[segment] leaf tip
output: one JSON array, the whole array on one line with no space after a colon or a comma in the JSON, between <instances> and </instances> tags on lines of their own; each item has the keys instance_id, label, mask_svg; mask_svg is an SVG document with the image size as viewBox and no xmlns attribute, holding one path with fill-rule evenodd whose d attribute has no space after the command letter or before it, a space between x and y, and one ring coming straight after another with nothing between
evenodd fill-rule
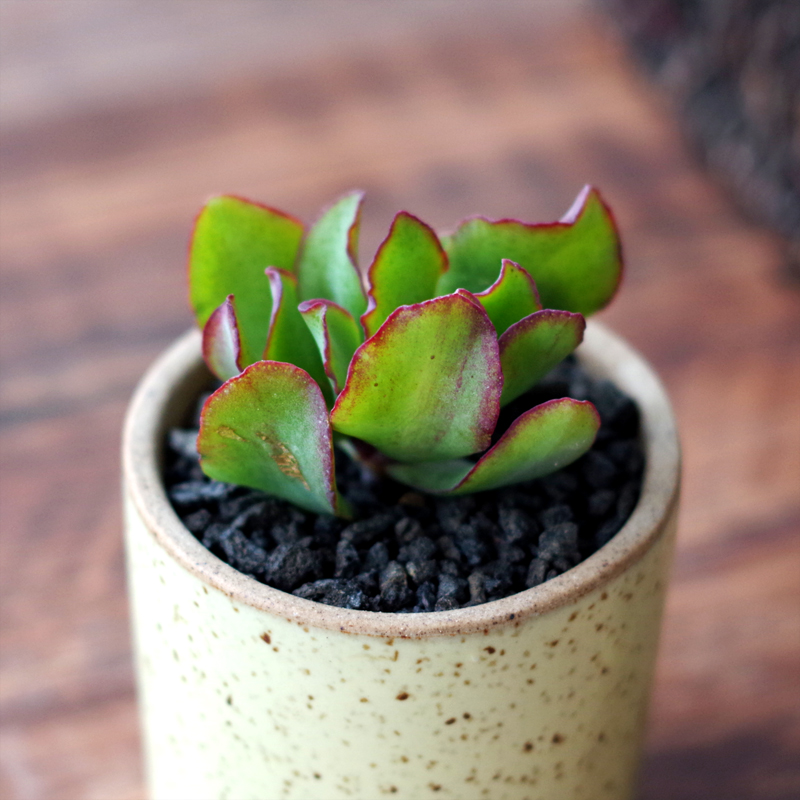
<instances>
[{"instance_id":1,"label":"leaf tip","mask_svg":"<svg viewBox=\"0 0 800 800\"><path fill-rule=\"evenodd\" d=\"M234 294L229 294L223 303L212 312L202 329L202 355L209 369L221 380L226 380L242 371L242 355L240 334L234 302Z\"/></svg>"}]
</instances>

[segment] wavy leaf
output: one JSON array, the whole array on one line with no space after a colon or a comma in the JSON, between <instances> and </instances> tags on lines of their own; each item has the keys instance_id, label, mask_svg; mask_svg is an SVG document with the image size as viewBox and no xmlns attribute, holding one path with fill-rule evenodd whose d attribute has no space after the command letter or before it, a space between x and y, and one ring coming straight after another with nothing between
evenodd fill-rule
<instances>
[{"instance_id":1,"label":"wavy leaf","mask_svg":"<svg viewBox=\"0 0 800 800\"><path fill-rule=\"evenodd\" d=\"M509 219L493 221L483 218L473 218L462 223L453 235L442 241L450 261L450 268L439 281L436 293L445 294L461 287L473 292L482 292L496 280L502 258L511 259L529 272L535 281L544 307L578 312L588 316L605 306L613 296L620 282L622 271L621 245L613 217L596 189L586 186L579 194L569 211L560 221L548 224L528 224Z\"/></svg>"},{"instance_id":2,"label":"wavy leaf","mask_svg":"<svg viewBox=\"0 0 800 800\"><path fill-rule=\"evenodd\" d=\"M497 443L474 464L466 459L459 459L433 464L393 464L388 467L389 474L401 482L430 493L459 495L496 488L541 477L570 464L582 455L591 447L600 424L600 418L594 406L589 402L564 398L540 404L518 417Z\"/></svg>"},{"instance_id":3,"label":"wavy leaf","mask_svg":"<svg viewBox=\"0 0 800 800\"><path fill-rule=\"evenodd\" d=\"M329 300L311 300L300 303L298 310L315 341L322 360L325 372L335 395L339 394L344 387L350 362L356 350L364 341L362 326L344 309Z\"/></svg>"},{"instance_id":4,"label":"wavy leaf","mask_svg":"<svg viewBox=\"0 0 800 800\"><path fill-rule=\"evenodd\" d=\"M585 321L582 315L569 312L547 309L535 313L512 325L500 338L499 343L504 382L501 405L505 405L530 389L569 354L573 352L582 341L585 329Z\"/></svg>"},{"instance_id":5,"label":"wavy leaf","mask_svg":"<svg viewBox=\"0 0 800 800\"><path fill-rule=\"evenodd\" d=\"M348 310L355 318L359 318L365 311L367 303L356 259L363 192L353 192L341 198L325 211L308 233L301 250L298 271L300 296L302 300L328 299Z\"/></svg>"},{"instance_id":6,"label":"wavy leaf","mask_svg":"<svg viewBox=\"0 0 800 800\"><path fill-rule=\"evenodd\" d=\"M492 285L483 292L474 294L489 316L500 337L510 326L533 313L542 309L535 283L527 271L509 259L503 259L500 275Z\"/></svg>"},{"instance_id":7,"label":"wavy leaf","mask_svg":"<svg viewBox=\"0 0 800 800\"><path fill-rule=\"evenodd\" d=\"M264 276L265 267L273 266L290 271L294 267L303 233L303 225L299 220L274 209L237 197L227 195L215 197L208 201L197 217L191 242L189 260L190 298L201 330L213 312L231 295L235 295L241 343L241 358L244 365L260 359L268 332L271 305L269 285Z\"/></svg>"},{"instance_id":8,"label":"wavy leaf","mask_svg":"<svg viewBox=\"0 0 800 800\"><path fill-rule=\"evenodd\" d=\"M242 370L240 338L233 295L229 295L225 301L211 314L203 329L202 346L204 360L214 375L224 381L238 374Z\"/></svg>"},{"instance_id":9,"label":"wavy leaf","mask_svg":"<svg viewBox=\"0 0 800 800\"><path fill-rule=\"evenodd\" d=\"M391 458L412 462L451 458L477 452L488 446L499 412L499 399L502 387L497 337L488 317L479 305L455 294L396 309L379 330L357 350L351 364L346 384L331 413L332 425L336 431L364 440Z\"/></svg>"},{"instance_id":10,"label":"wavy leaf","mask_svg":"<svg viewBox=\"0 0 800 800\"><path fill-rule=\"evenodd\" d=\"M213 479L255 488L289 501L307 510L318 513L346 515L346 509L335 487L332 435L325 402L318 385L306 372L290 364L260 361L228 381L209 398L202 412L198 447L204 472Z\"/></svg>"},{"instance_id":11,"label":"wavy leaf","mask_svg":"<svg viewBox=\"0 0 800 800\"><path fill-rule=\"evenodd\" d=\"M381 245L368 272L368 308L361 321L368 337L374 334L394 309L400 306L420 303L435 296L437 282L447 268L447 258L436 234L428 225L407 212L400 212L395 217L387 237Z\"/></svg>"}]
</instances>

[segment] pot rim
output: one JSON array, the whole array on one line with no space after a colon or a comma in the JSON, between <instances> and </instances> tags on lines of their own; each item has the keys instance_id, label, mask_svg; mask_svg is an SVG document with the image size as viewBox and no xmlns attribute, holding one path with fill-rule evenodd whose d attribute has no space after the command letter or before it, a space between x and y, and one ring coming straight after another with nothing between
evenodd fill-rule
<instances>
[{"instance_id":1,"label":"pot rim","mask_svg":"<svg viewBox=\"0 0 800 800\"><path fill-rule=\"evenodd\" d=\"M639 408L646 463L642 493L635 509L622 529L603 547L575 567L543 584L503 599L457 610L400 614L344 609L299 598L268 586L240 572L215 556L184 526L168 500L161 476L164 435L170 426L178 423L188 407L187 394L199 392L209 376L201 357L201 333L195 329L184 334L154 362L137 387L127 413L123 435L123 474L126 490L145 525L165 552L206 584L227 594L232 600L303 625L349 633L392 638L422 638L441 635L462 635L520 621L567 605L603 585L640 560L662 535L677 503L680 479L680 449L674 415L662 384L646 361L619 337L599 323L591 321L576 356L591 374L608 378L635 400Z\"/></svg>"}]
</instances>

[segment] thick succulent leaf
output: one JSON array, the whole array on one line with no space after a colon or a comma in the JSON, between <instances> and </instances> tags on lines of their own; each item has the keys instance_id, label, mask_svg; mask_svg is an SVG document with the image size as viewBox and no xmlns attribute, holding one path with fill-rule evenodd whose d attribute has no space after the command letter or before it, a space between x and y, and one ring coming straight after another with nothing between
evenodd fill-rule
<instances>
[{"instance_id":1,"label":"thick succulent leaf","mask_svg":"<svg viewBox=\"0 0 800 800\"><path fill-rule=\"evenodd\" d=\"M346 310L329 300L312 300L301 303L298 309L316 343L324 368L334 393L338 395L344 387L350 362L356 350L363 342L364 338L361 326Z\"/></svg>"},{"instance_id":2,"label":"thick succulent leaf","mask_svg":"<svg viewBox=\"0 0 800 800\"><path fill-rule=\"evenodd\" d=\"M240 338L233 295L229 295L227 299L210 316L203 329L202 347L204 360L214 375L224 381L238 374L241 370L241 355Z\"/></svg>"},{"instance_id":3,"label":"thick succulent leaf","mask_svg":"<svg viewBox=\"0 0 800 800\"><path fill-rule=\"evenodd\" d=\"M591 447L600 424L600 418L594 406L589 402L563 398L538 405L520 416L493 447L476 463L461 459L429 464L393 464L388 469L389 473L399 481L431 493L457 495L492 489L544 476L573 462Z\"/></svg>"},{"instance_id":4,"label":"thick succulent leaf","mask_svg":"<svg viewBox=\"0 0 800 800\"><path fill-rule=\"evenodd\" d=\"M539 380L568 355L582 342L586 322L581 314L547 309L536 312L514 324L500 337L499 344L504 381L501 405L505 405L533 387Z\"/></svg>"},{"instance_id":5,"label":"thick succulent leaf","mask_svg":"<svg viewBox=\"0 0 800 800\"><path fill-rule=\"evenodd\" d=\"M510 326L533 313L542 309L535 283L527 271L512 261L503 258L501 271L497 280L485 291L474 295L486 311L496 330L498 337L502 335Z\"/></svg>"},{"instance_id":6,"label":"thick succulent leaf","mask_svg":"<svg viewBox=\"0 0 800 800\"><path fill-rule=\"evenodd\" d=\"M420 303L435 296L437 282L447 268L447 258L435 232L421 220L406 212L401 212L396 215L387 237L381 245L368 272L369 294L368 310L362 317L361 321L368 337L374 334L394 309L400 306Z\"/></svg>"},{"instance_id":7,"label":"thick succulent leaf","mask_svg":"<svg viewBox=\"0 0 800 800\"><path fill-rule=\"evenodd\" d=\"M463 222L453 235L443 241L451 266L440 280L436 292L443 294L464 288L472 292L482 292L496 280L502 258L511 259L529 272L535 281L544 307L568 310L588 315L604 307L614 295L620 281L622 270L621 248L618 233L611 213L595 189L584 187L569 212L558 222L534 225L512 220L491 221L484 218L474 218Z\"/></svg>"},{"instance_id":8,"label":"thick succulent leaf","mask_svg":"<svg viewBox=\"0 0 800 800\"><path fill-rule=\"evenodd\" d=\"M318 386L306 372L290 364L260 361L228 381L209 398L202 412L198 448L201 466L206 474L217 480L256 488L289 501L307 510L319 513L344 513L345 509L335 487L332 435L325 402Z\"/></svg>"},{"instance_id":9,"label":"thick succulent leaf","mask_svg":"<svg viewBox=\"0 0 800 800\"><path fill-rule=\"evenodd\" d=\"M263 270L270 265L291 271L294 267L303 233L303 224L294 218L276 210L234 196L220 196L210 199L197 217L191 242L189 260L190 296L199 327L203 328L211 315L232 293L236 299L243 363L248 364L259 359L266 340L270 316L270 289Z\"/></svg>"},{"instance_id":10,"label":"thick succulent leaf","mask_svg":"<svg viewBox=\"0 0 800 800\"><path fill-rule=\"evenodd\" d=\"M309 231L301 249L298 269L300 296L302 300L319 299L331 300L349 311L357 319L365 312L367 303L356 259L363 192L353 192L342 197L325 212Z\"/></svg>"},{"instance_id":11,"label":"thick succulent leaf","mask_svg":"<svg viewBox=\"0 0 800 800\"><path fill-rule=\"evenodd\" d=\"M352 360L346 384L331 413L331 421L336 431L362 439L390 458L411 462L452 458L480 451L488 446L499 412L499 399L502 387L497 338L488 316L478 304L455 294L396 309L376 334L360 346Z\"/></svg>"},{"instance_id":12,"label":"thick succulent leaf","mask_svg":"<svg viewBox=\"0 0 800 800\"><path fill-rule=\"evenodd\" d=\"M290 272L269 267L266 272L272 294L272 309L269 332L262 360L291 363L309 373L320 386L327 401L330 406L334 399L316 342L298 309L297 280Z\"/></svg>"}]
</instances>

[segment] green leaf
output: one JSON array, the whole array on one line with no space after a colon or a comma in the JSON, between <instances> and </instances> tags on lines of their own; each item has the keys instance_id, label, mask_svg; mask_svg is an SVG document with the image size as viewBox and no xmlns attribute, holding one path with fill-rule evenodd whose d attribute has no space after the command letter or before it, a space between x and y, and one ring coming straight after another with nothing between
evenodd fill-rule
<instances>
[{"instance_id":1,"label":"green leaf","mask_svg":"<svg viewBox=\"0 0 800 800\"><path fill-rule=\"evenodd\" d=\"M503 259L499 277L486 291L472 295L481 303L495 327L498 336L502 335L510 326L542 308L535 283L527 271L508 259Z\"/></svg>"},{"instance_id":2,"label":"green leaf","mask_svg":"<svg viewBox=\"0 0 800 800\"><path fill-rule=\"evenodd\" d=\"M544 307L567 310L588 315L604 307L612 298L620 282L622 270L621 248L618 233L611 213L596 190L585 186L569 211L559 222L535 225L512 220L491 221L484 218L474 218L463 222L453 235L443 242L449 258L450 268L440 279L437 291L441 295L462 287L472 292L481 292L495 282L502 259L511 259L529 272L535 281Z\"/></svg>"},{"instance_id":3,"label":"green leaf","mask_svg":"<svg viewBox=\"0 0 800 800\"><path fill-rule=\"evenodd\" d=\"M346 511L335 487L332 435L324 399L318 386L306 372L290 364L260 361L228 381L209 398L202 412L198 447L203 471L213 479L255 488L284 499L312 512L344 515Z\"/></svg>"},{"instance_id":4,"label":"green leaf","mask_svg":"<svg viewBox=\"0 0 800 800\"><path fill-rule=\"evenodd\" d=\"M335 431L362 439L390 458L413 462L457 457L480 451L488 446L499 412L499 401L502 385L496 334L486 314L478 304L455 294L394 310L378 332L357 350L351 364L347 382L331 413L331 420Z\"/></svg>"},{"instance_id":5,"label":"green leaf","mask_svg":"<svg viewBox=\"0 0 800 800\"><path fill-rule=\"evenodd\" d=\"M364 192L353 192L342 197L325 212L309 231L302 247L298 269L300 296L302 300L321 299L331 300L349 311L357 319L364 313L367 303L356 261L361 207Z\"/></svg>"},{"instance_id":6,"label":"green leaf","mask_svg":"<svg viewBox=\"0 0 800 800\"><path fill-rule=\"evenodd\" d=\"M504 377L501 405L505 405L530 389L569 354L573 352L582 341L585 328L585 321L582 315L569 312L547 309L534 313L510 327L500 338L499 343L501 364Z\"/></svg>"},{"instance_id":7,"label":"green leaf","mask_svg":"<svg viewBox=\"0 0 800 800\"><path fill-rule=\"evenodd\" d=\"M592 445L600 424L599 414L591 403L567 398L542 403L526 412L516 419L496 444L475 464L463 459L431 464L395 464L388 467L389 474L396 479L411 486L431 493L459 495L492 489L541 477L568 465L585 453Z\"/></svg>"},{"instance_id":8,"label":"green leaf","mask_svg":"<svg viewBox=\"0 0 800 800\"><path fill-rule=\"evenodd\" d=\"M202 329L213 312L232 294L236 298L243 364L248 364L259 359L266 340L270 314L270 288L264 276L265 267L273 266L292 271L296 260L304 228L300 221L279 211L234 196L220 196L210 199L197 217L191 242L189 259L190 295L198 324Z\"/></svg>"},{"instance_id":9,"label":"green leaf","mask_svg":"<svg viewBox=\"0 0 800 800\"><path fill-rule=\"evenodd\" d=\"M317 344L298 309L297 280L291 273L273 268L267 268L266 273L272 293L272 310L269 332L262 360L291 363L308 372L320 386L329 405L333 403L333 397Z\"/></svg>"},{"instance_id":10,"label":"green leaf","mask_svg":"<svg viewBox=\"0 0 800 800\"><path fill-rule=\"evenodd\" d=\"M316 343L327 375L334 393L338 394L345 385L349 365L356 350L364 342L363 330L357 321L344 309L329 300L312 300L301 303L298 309Z\"/></svg>"},{"instance_id":11,"label":"green leaf","mask_svg":"<svg viewBox=\"0 0 800 800\"><path fill-rule=\"evenodd\" d=\"M435 296L437 282L447 268L447 258L435 232L421 220L406 212L400 212L395 217L388 235L380 247L368 272L369 296L368 309L361 320L368 337L374 334L394 309L400 306L420 303Z\"/></svg>"},{"instance_id":12,"label":"green leaf","mask_svg":"<svg viewBox=\"0 0 800 800\"><path fill-rule=\"evenodd\" d=\"M209 318L203 329L202 347L204 360L213 374L223 381L238 374L241 370L241 356L240 339L233 295L229 295L225 302L216 309Z\"/></svg>"}]
</instances>

